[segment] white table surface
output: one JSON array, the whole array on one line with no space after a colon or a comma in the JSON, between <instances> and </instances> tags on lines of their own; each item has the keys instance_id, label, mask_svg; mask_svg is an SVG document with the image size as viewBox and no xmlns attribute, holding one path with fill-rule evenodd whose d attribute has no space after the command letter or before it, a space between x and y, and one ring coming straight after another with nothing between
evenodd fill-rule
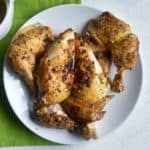
<instances>
[{"instance_id":1,"label":"white table surface","mask_svg":"<svg viewBox=\"0 0 150 150\"><path fill-rule=\"evenodd\" d=\"M133 30L138 36L140 40L140 54L142 58L143 66L144 77L143 82L142 91L137 104L131 114L123 124L116 130L112 133L103 138L99 141L89 142L85 145L67 146L44 146L29 147L1 148L1 150L7 149L16 150L54 150L77 150L75 149L84 150L113 150L111 149L118 150L150 150L150 68L150 29L150 0L82 0L82 4L97 8L103 10L108 10L125 20L131 25Z\"/></svg>"}]
</instances>

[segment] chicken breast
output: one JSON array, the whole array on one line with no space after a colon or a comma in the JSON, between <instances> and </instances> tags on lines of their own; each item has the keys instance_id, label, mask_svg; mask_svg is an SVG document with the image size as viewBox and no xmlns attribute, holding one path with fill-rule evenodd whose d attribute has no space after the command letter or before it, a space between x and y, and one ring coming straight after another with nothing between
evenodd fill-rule
<instances>
[{"instance_id":1,"label":"chicken breast","mask_svg":"<svg viewBox=\"0 0 150 150\"><path fill-rule=\"evenodd\" d=\"M37 70L37 84L40 97L40 100L44 102L43 103L47 105L56 104L61 102L67 98L70 94L71 89L72 87L74 76L73 70L74 64L75 49L74 38L75 38L74 33L72 29L68 29L59 35L59 37L53 42L48 50L40 61L40 63Z\"/></svg>"},{"instance_id":2,"label":"chicken breast","mask_svg":"<svg viewBox=\"0 0 150 150\"><path fill-rule=\"evenodd\" d=\"M109 89L109 85L108 81L103 72L101 67L100 66L93 53L93 51L90 46L86 43L82 43L82 46L79 46L79 48L76 48L76 56L75 67L74 72L75 70L74 88L72 92L72 95L62 103L62 105L64 109L68 114L68 115L76 121L82 123L80 122L84 123L101 119L104 113L102 109L109 98L107 97L106 96Z\"/></svg>"},{"instance_id":3,"label":"chicken breast","mask_svg":"<svg viewBox=\"0 0 150 150\"><path fill-rule=\"evenodd\" d=\"M44 26L40 24L34 24L24 28L17 32L11 43L9 48L8 57L10 61L11 66L12 65L16 72L20 74L31 88L33 89L34 85L34 80L33 73L37 59L41 56L42 56L46 49L48 41L52 40L53 38L52 32L50 28L46 26Z\"/></svg>"},{"instance_id":4,"label":"chicken breast","mask_svg":"<svg viewBox=\"0 0 150 150\"><path fill-rule=\"evenodd\" d=\"M107 78L104 73L102 68L94 55L93 51L94 51L90 45L83 40L80 45L77 41L76 51L75 64L74 73L75 71L74 87L72 91L71 96L68 98L61 104L64 109L64 110L68 115L70 118L77 122L78 126L77 125L77 129L86 139L95 138L97 137L97 133L95 123L95 121L102 119L105 113L104 108L105 104L111 99L112 99L112 96L107 95L109 90L109 83Z\"/></svg>"},{"instance_id":5,"label":"chicken breast","mask_svg":"<svg viewBox=\"0 0 150 150\"><path fill-rule=\"evenodd\" d=\"M79 98L84 100L84 99L90 103L94 103L98 101L106 95L109 85L108 81L103 72L102 68L95 57L92 48L86 43L84 43L84 45L79 47L79 49L76 49L76 54L75 73L75 88L72 94Z\"/></svg>"},{"instance_id":6,"label":"chicken breast","mask_svg":"<svg viewBox=\"0 0 150 150\"><path fill-rule=\"evenodd\" d=\"M138 55L139 43L138 39L136 35L132 33L131 33L127 35L123 38L122 38L114 43L112 46L112 59L113 59L116 66L120 68L123 67L125 69L132 69L136 64Z\"/></svg>"},{"instance_id":7,"label":"chicken breast","mask_svg":"<svg viewBox=\"0 0 150 150\"><path fill-rule=\"evenodd\" d=\"M100 101L93 103L88 103L90 102L86 101L86 98L82 99L80 99L74 96L72 96L67 99L61 104L65 111L70 117L71 118L77 122L80 123L86 124L86 123L102 119L105 113L105 111L103 109L106 103L107 104L112 98L112 96L107 96L103 97Z\"/></svg>"}]
</instances>

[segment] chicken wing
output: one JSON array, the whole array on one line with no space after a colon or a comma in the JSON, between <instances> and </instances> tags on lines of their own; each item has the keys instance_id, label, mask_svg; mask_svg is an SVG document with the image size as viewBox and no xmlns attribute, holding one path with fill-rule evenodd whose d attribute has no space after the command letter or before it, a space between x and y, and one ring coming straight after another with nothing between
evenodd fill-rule
<instances>
[{"instance_id":1,"label":"chicken wing","mask_svg":"<svg viewBox=\"0 0 150 150\"><path fill-rule=\"evenodd\" d=\"M108 51L108 49L111 53L112 59L117 67L118 69L117 68L118 71L113 81L112 86L112 90L116 92L120 92L124 89L123 82L123 73L124 75L126 69L133 69L137 61L138 55L139 43L138 39L136 35L132 33L130 26L123 21L117 18L109 12L105 12L97 18L89 22L88 26L87 27L87 32L90 34L95 34L98 39L103 43L106 49L104 50Z\"/></svg>"},{"instance_id":2,"label":"chicken wing","mask_svg":"<svg viewBox=\"0 0 150 150\"><path fill-rule=\"evenodd\" d=\"M74 48L75 48L74 39L75 38L74 33L72 29L69 29L64 32L60 34L58 38L53 42L48 50L42 58L38 67L36 75L37 81L38 91L41 101L46 105L56 104L61 102L67 98L70 94L70 92L72 87L74 76L73 72L74 62L75 51Z\"/></svg>"},{"instance_id":3,"label":"chicken wing","mask_svg":"<svg viewBox=\"0 0 150 150\"><path fill-rule=\"evenodd\" d=\"M48 41L52 40L53 38L52 32L50 28L46 26L44 26L40 24L33 24L22 29L18 32L17 33L13 39L10 45L9 50L8 56L11 63L11 64L16 71L18 73L23 77L32 90L34 86L34 80L33 73L37 59L44 53L47 46Z\"/></svg>"}]
</instances>

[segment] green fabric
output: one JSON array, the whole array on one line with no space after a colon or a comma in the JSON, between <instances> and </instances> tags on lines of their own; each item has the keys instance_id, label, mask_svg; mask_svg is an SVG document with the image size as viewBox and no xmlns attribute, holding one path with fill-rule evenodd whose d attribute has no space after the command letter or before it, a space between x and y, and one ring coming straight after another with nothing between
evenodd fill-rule
<instances>
[{"instance_id":1,"label":"green fabric","mask_svg":"<svg viewBox=\"0 0 150 150\"><path fill-rule=\"evenodd\" d=\"M4 39L0 41L0 146L11 146L40 145L53 145L57 143L49 142L47 141L42 139L31 132L26 128L24 126L16 117L13 113L7 101L7 98L5 97L2 82L2 67L5 54L6 51L10 41L13 35L24 22L35 14L42 10L56 5L70 3L80 3L80 0L16 0L15 3L15 10L13 24L11 31L8 34Z\"/></svg>"}]
</instances>

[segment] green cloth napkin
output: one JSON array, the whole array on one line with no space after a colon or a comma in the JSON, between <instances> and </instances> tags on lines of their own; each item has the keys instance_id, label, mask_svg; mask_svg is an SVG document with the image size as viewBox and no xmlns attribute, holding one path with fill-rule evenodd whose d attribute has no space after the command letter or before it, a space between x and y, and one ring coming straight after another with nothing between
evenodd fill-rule
<instances>
[{"instance_id":1,"label":"green cloth napkin","mask_svg":"<svg viewBox=\"0 0 150 150\"><path fill-rule=\"evenodd\" d=\"M57 143L47 141L43 139L42 139L31 132L26 128L24 126L16 117L15 115L12 111L8 103L4 93L2 82L2 67L5 54L6 51L11 39L14 34L24 22L37 13L44 9L54 6L62 4L73 3L80 3L80 0L16 0L15 3L15 10L13 22L13 25L10 32L8 34L4 39L0 41L0 146L17 146L44 145L53 145Z\"/></svg>"}]
</instances>

